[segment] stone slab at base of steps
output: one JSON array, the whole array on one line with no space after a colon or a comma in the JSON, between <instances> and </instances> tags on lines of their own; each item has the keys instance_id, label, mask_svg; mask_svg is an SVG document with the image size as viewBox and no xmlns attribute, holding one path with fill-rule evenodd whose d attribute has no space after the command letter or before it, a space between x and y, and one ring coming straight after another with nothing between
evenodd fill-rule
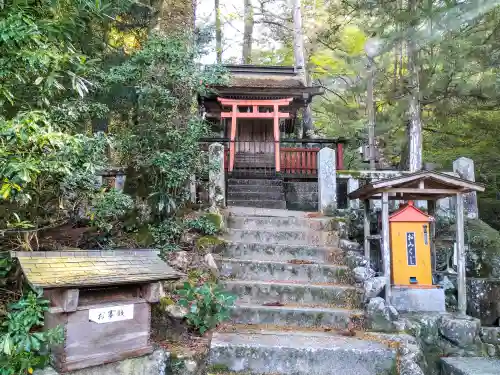
<instances>
[{"instance_id":1,"label":"stone slab at base of steps","mask_svg":"<svg viewBox=\"0 0 500 375\"><path fill-rule=\"evenodd\" d=\"M289 217L308 218L312 215L318 215L314 212L297 211L282 209L261 208L253 207L245 207L230 205L223 210L226 215L239 216L251 216L274 217Z\"/></svg>"},{"instance_id":2,"label":"stone slab at base of steps","mask_svg":"<svg viewBox=\"0 0 500 375\"><path fill-rule=\"evenodd\" d=\"M333 374L352 375L379 375L388 374L394 363L396 355L394 351L383 344L371 341L366 341L353 337L347 337L311 332L289 332L268 331L260 333L251 333L239 332L233 333L217 332L213 335L210 352L210 361L211 365L225 366L230 371L245 373L283 375L329 375Z\"/></svg>"},{"instance_id":3,"label":"stone slab at base of steps","mask_svg":"<svg viewBox=\"0 0 500 375\"><path fill-rule=\"evenodd\" d=\"M339 239L337 233L333 232L326 232L310 230L258 230L236 229L228 229L225 238L230 241L245 242L257 242L271 244L311 245L318 246L339 246Z\"/></svg>"},{"instance_id":4,"label":"stone slab at base of steps","mask_svg":"<svg viewBox=\"0 0 500 375\"><path fill-rule=\"evenodd\" d=\"M231 189L228 193L228 201L242 200L255 201L260 200L271 201L269 200L285 201L285 197L283 192L269 192L265 191L255 192L235 192Z\"/></svg>"},{"instance_id":5,"label":"stone slab at base of steps","mask_svg":"<svg viewBox=\"0 0 500 375\"><path fill-rule=\"evenodd\" d=\"M286 200L255 200L235 199L231 199L233 200L228 200L227 204L231 206L248 207L262 208L279 209L286 209Z\"/></svg>"},{"instance_id":6,"label":"stone slab at base of steps","mask_svg":"<svg viewBox=\"0 0 500 375\"><path fill-rule=\"evenodd\" d=\"M285 327L315 328L346 329L351 320L355 323L359 323L363 318L364 311L360 310L353 310L323 307L291 306L264 306L260 305L239 303L232 308L232 322L235 324L249 324L256 325L260 324Z\"/></svg>"},{"instance_id":7,"label":"stone slab at base of steps","mask_svg":"<svg viewBox=\"0 0 500 375\"><path fill-rule=\"evenodd\" d=\"M272 261L250 260L245 260L230 258L223 258L219 260L221 275L232 279L265 281L284 280L291 282L299 281L317 283L351 284L353 281L351 273L348 267L344 266L321 264L298 264Z\"/></svg>"},{"instance_id":8,"label":"stone slab at base of steps","mask_svg":"<svg viewBox=\"0 0 500 375\"><path fill-rule=\"evenodd\" d=\"M283 186L283 180L279 179L265 178L256 179L242 178L229 178L227 182L228 186L241 185L249 185L272 186Z\"/></svg>"},{"instance_id":9,"label":"stone slab at base of steps","mask_svg":"<svg viewBox=\"0 0 500 375\"><path fill-rule=\"evenodd\" d=\"M229 185L228 187L228 191L236 193L243 192L250 192L261 193L265 192L266 193L270 192L277 193L275 192L284 193L283 186L281 185L264 185L260 184L252 185L242 184L240 185Z\"/></svg>"},{"instance_id":10,"label":"stone slab at base of steps","mask_svg":"<svg viewBox=\"0 0 500 375\"><path fill-rule=\"evenodd\" d=\"M259 304L279 302L285 304L299 304L316 305L326 307L336 307L352 309L358 309L362 307L363 297L362 290L352 286L327 284L298 283L270 281L225 280L223 280L223 285L225 290L238 296L238 301L241 303Z\"/></svg>"},{"instance_id":11,"label":"stone slab at base of steps","mask_svg":"<svg viewBox=\"0 0 500 375\"><path fill-rule=\"evenodd\" d=\"M232 215L228 217L228 227L235 229L245 229L249 230L256 229L286 229L290 230L307 229L321 231L329 231L335 229L335 219L329 218L311 218L289 217L282 217L246 216L238 216Z\"/></svg>"},{"instance_id":12,"label":"stone slab at base of steps","mask_svg":"<svg viewBox=\"0 0 500 375\"><path fill-rule=\"evenodd\" d=\"M446 358L441 358L442 368L442 375L500 375L500 359L496 359L480 357L448 357Z\"/></svg>"},{"instance_id":13,"label":"stone slab at base of steps","mask_svg":"<svg viewBox=\"0 0 500 375\"><path fill-rule=\"evenodd\" d=\"M319 264L327 263L329 264L346 265L345 252L337 247L322 247L302 245L281 245L256 243L236 242L229 242L224 245L222 256L229 258L236 258L244 260L252 260L257 259L265 261L279 261L286 262L294 260L301 260L313 262Z\"/></svg>"}]
</instances>

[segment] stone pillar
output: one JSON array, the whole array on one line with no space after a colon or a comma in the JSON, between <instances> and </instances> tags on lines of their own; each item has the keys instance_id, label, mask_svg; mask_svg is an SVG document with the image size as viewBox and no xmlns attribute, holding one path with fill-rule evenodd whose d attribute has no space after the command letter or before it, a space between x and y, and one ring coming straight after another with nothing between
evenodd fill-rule
<instances>
[{"instance_id":1,"label":"stone pillar","mask_svg":"<svg viewBox=\"0 0 500 375\"><path fill-rule=\"evenodd\" d=\"M381 201L382 205L382 238L381 243L382 247L381 251L382 255L382 261L383 275L386 279L385 290L385 298L388 303L391 303L391 262L390 241L389 218L389 196L387 192L383 192Z\"/></svg>"},{"instance_id":2,"label":"stone pillar","mask_svg":"<svg viewBox=\"0 0 500 375\"><path fill-rule=\"evenodd\" d=\"M209 199L211 207L225 207L226 203L225 184L224 155L224 146L219 143L214 143L209 145Z\"/></svg>"},{"instance_id":3,"label":"stone pillar","mask_svg":"<svg viewBox=\"0 0 500 375\"><path fill-rule=\"evenodd\" d=\"M196 179L195 175L192 175L190 178L189 183L190 201L192 203L197 203L197 192Z\"/></svg>"},{"instance_id":4,"label":"stone pillar","mask_svg":"<svg viewBox=\"0 0 500 375\"><path fill-rule=\"evenodd\" d=\"M115 180L115 189L123 192L125 185L126 179L126 175L122 174L117 174Z\"/></svg>"},{"instance_id":5,"label":"stone pillar","mask_svg":"<svg viewBox=\"0 0 500 375\"><path fill-rule=\"evenodd\" d=\"M464 208L465 204L465 198L462 193L457 193L456 216L457 214L456 226L457 259L457 287L458 301L457 310L459 314L466 315L466 307L467 303L466 290L466 259L464 239L464 220L465 212Z\"/></svg>"},{"instance_id":6,"label":"stone pillar","mask_svg":"<svg viewBox=\"0 0 500 375\"><path fill-rule=\"evenodd\" d=\"M358 189L359 187L359 180L352 178L352 177L348 179L348 184L347 188L349 194L350 193ZM349 208L352 209L358 209L360 208L360 204L359 199L355 199L353 200L349 200Z\"/></svg>"},{"instance_id":7,"label":"stone pillar","mask_svg":"<svg viewBox=\"0 0 500 375\"><path fill-rule=\"evenodd\" d=\"M453 162L453 171L455 172L462 178L469 181L475 182L475 177L474 164L473 160L465 157L461 157ZM478 211L477 196L476 192L472 192L463 195L464 203L464 211L467 218L472 219L478 219Z\"/></svg>"},{"instance_id":8,"label":"stone pillar","mask_svg":"<svg viewBox=\"0 0 500 375\"><path fill-rule=\"evenodd\" d=\"M326 147L318 151L318 210L323 213L332 213L337 207L337 196L336 173L336 151L330 148Z\"/></svg>"}]
</instances>

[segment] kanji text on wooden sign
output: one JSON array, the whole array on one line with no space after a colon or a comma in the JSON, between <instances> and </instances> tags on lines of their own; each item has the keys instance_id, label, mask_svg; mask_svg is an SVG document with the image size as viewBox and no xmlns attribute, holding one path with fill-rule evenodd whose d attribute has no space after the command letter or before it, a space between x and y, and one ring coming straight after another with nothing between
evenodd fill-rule
<instances>
[{"instance_id":1,"label":"kanji text on wooden sign","mask_svg":"<svg viewBox=\"0 0 500 375\"><path fill-rule=\"evenodd\" d=\"M111 306L105 308L89 309L89 320L100 324L103 323L108 323L120 321L133 319L134 315L134 304L128 305Z\"/></svg>"}]
</instances>

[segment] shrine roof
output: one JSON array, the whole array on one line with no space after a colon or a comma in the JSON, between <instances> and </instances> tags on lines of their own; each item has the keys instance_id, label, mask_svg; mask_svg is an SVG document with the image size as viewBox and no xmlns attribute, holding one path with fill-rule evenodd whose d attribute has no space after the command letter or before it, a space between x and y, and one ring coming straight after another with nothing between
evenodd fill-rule
<instances>
[{"instance_id":1,"label":"shrine roof","mask_svg":"<svg viewBox=\"0 0 500 375\"><path fill-rule=\"evenodd\" d=\"M375 199L380 198L380 193L385 192L390 193L389 199L404 200L435 200L454 195L458 193L483 192L486 188L481 184L473 182L445 173L423 170L412 173L408 173L395 177L373 181L348 194L350 199Z\"/></svg>"},{"instance_id":2,"label":"shrine roof","mask_svg":"<svg viewBox=\"0 0 500 375\"><path fill-rule=\"evenodd\" d=\"M260 95L264 97L282 96L285 97L303 97L306 93L306 98L323 93L322 87L316 86L305 86L299 74L299 70L292 66L271 66L249 65L224 65L229 73L229 81L227 85L215 87L217 92L225 97L230 97L236 95L250 96Z\"/></svg>"},{"instance_id":3,"label":"shrine roof","mask_svg":"<svg viewBox=\"0 0 500 375\"><path fill-rule=\"evenodd\" d=\"M181 274L173 269L160 259L156 250L115 250L103 251L97 250L83 251L59 251L11 252L12 257L17 258L28 281L33 287L46 288L103 286L125 284L137 284L155 281L180 278Z\"/></svg>"}]
</instances>

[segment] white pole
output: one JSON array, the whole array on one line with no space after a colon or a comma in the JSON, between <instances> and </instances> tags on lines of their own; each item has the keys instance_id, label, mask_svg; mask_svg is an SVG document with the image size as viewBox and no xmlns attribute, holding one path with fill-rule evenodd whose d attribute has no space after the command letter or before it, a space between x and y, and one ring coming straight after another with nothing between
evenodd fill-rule
<instances>
[{"instance_id":1,"label":"white pole","mask_svg":"<svg viewBox=\"0 0 500 375\"><path fill-rule=\"evenodd\" d=\"M389 225L389 205L388 192L383 192L382 195L382 250L383 268L384 276L386 279L385 293L386 301L391 304L391 259L390 248Z\"/></svg>"},{"instance_id":2,"label":"white pole","mask_svg":"<svg viewBox=\"0 0 500 375\"><path fill-rule=\"evenodd\" d=\"M464 315L466 314L466 266L464 239L464 210L463 193L457 193L456 206L457 229L456 230L457 256L457 278L458 300L458 310L459 314Z\"/></svg>"}]
</instances>

